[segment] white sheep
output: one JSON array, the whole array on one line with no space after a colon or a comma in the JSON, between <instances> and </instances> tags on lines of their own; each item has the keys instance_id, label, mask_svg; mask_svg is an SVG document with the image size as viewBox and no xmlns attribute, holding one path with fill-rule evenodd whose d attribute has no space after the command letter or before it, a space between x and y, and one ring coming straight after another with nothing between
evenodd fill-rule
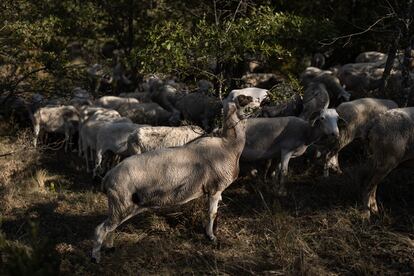
<instances>
[{"instance_id":1,"label":"white sheep","mask_svg":"<svg viewBox=\"0 0 414 276\"><path fill-rule=\"evenodd\" d=\"M127 141L129 136L135 131L139 129L142 125L135 124L127 122L125 123L120 123L115 121L114 123L110 122L100 125L97 135L96 147L95 166L93 171L93 175L95 178L97 170L101 165L103 155L108 151L109 151L119 156L126 155L127 147Z\"/></svg>"},{"instance_id":2,"label":"white sheep","mask_svg":"<svg viewBox=\"0 0 414 276\"><path fill-rule=\"evenodd\" d=\"M160 125L178 124L179 120L179 113L170 112L166 110L156 103L125 103L118 108L118 112L123 116L131 119L135 123L139 124Z\"/></svg>"},{"instance_id":3,"label":"white sheep","mask_svg":"<svg viewBox=\"0 0 414 276\"><path fill-rule=\"evenodd\" d=\"M164 127L163 126L155 127L149 126L145 127L145 126L139 128L128 137L128 155L138 154L162 148L181 146L203 135L204 135L204 130L197 126Z\"/></svg>"},{"instance_id":4,"label":"white sheep","mask_svg":"<svg viewBox=\"0 0 414 276\"><path fill-rule=\"evenodd\" d=\"M338 121L340 118L335 109L324 109L319 112L316 112L310 116L309 122L297 117L253 118L247 120L246 139L245 147L242 152L241 161L254 162L262 160L276 160L281 169L279 176L279 186L278 191L279 195L284 196L287 194L285 182L288 171L288 166L290 159L300 156L305 152L308 146L318 141L327 135L337 137L339 136ZM270 166L270 163L266 169L265 176L266 178L267 171Z\"/></svg>"},{"instance_id":5,"label":"white sheep","mask_svg":"<svg viewBox=\"0 0 414 276\"><path fill-rule=\"evenodd\" d=\"M414 106L407 108L402 108L392 109L382 114L375 119L368 134L369 146L371 153L369 170L370 175L367 182L363 196L363 201L366 218L369 218L371 213L376 214L378 210L376 198L376 192L378 184L395 168L402 163L411 165L414 158Z\"/></svg>"},{"instance_id":6,"label":"white sheep","mask_svg":"<svg viewBox=\"0 0 414 276\"><path fill-rule=\"evenodd\" d=\"M103 186L107 193L109 210L107 219L96 227L92 257L92 261L99 262L101 246L108 234L114 231L120 224L146 210L170 206L180 205L207 194L209 198L209 220L205 230L210 240L216 241L216 237L213 232L213 224L217 214L218 205L222 192L237 178L239 170L239 158L244 146L246 121L238 116L236 105L231 102L228 107L228 113L224 121L223 137L202 137L181 147L167 148L132 156L126 159L108 172L103 180ZM107 245L109 247L113 247L113 235L109 235Z\"/></svg>"},{"instance_id":7,"label":"white sheep","mask_svg":"<svg viewBox=\"0 0 414 276\"><path fill-rule=\"evenodd\" d=\"M348 102L343 103L336 108L339 115L346 122L340 126L339 137L334 146L329 150L325 156L324 174L325 178L329 176L329 167L338 173L342 173L339 165L338 154L340 150L357 138L365 139L371 122L380 114L385 112L390 109L397 108L398 106L394 101L381 99L367 98L363 98Z\"/></svg>"},{"instance_id":8,"label":"white sheep","mask_svg":"<svg viewBox=\"0 0 414 276\"><path fill-rule=\"evenodd\" d=\"M133 97L128 98L112 96L103 96L95 101L95 105L101 107L117 110L124 104L133 103L139 103L139 101L135 98L131 98Z\"/></svg>"},{"instance_id":9,"label":"white sheep","mask_svg":"<svg viewBox=\"0 0 414 276\"><path fill-rule=\"evenodd\" d=\"M124 122L132 123L128 118L121 117L118 112L112 110L106 111L97 111L89 118L82 124L79 135L81 136L82 148L84 155L86 164L87 172L89 172L89 167L88 154L93 161L93 150L96 150L97 135L100 129L104 124L117 122L118 123L126 123Z\"/></svg>"},{"instance_id":10,"label":"white sheep","mask_svg":"<svg viewBox=\"0 0 414 276\"><path fill-rule=\"evenodd\" d=\"M35 112L33 116L34 138L33 143L36 148L39 135L41 131L50 133L54 132L61 133L65 134L65 151L67 151L73 135L77 129L77 125L79 121L79 117L78 112L76 108L72 106L60 106L56 107L44 107L39 109Z\"/></svg>"}]
</instances>

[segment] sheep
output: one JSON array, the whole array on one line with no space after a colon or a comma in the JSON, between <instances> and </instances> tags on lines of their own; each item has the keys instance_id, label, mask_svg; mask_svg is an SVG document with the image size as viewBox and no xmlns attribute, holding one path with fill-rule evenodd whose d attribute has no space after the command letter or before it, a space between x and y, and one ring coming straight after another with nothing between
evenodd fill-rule
<instances>
[{"instance_id":1,"label":"sheep","mask_svg":"<svg viewBox=\"0 0 414 276\"><path fill-rule=\"evenodd\" d=\"M125 123L120 123L115 121L114 123L109 122L101 125L98 131L97 135L95 161L95 167L93 171L93 175L95 178L97 170L101 165L102 157L105 152L110 151L115 154L119 156L126 154L127 148L127 141L130 134L139 129L142 125L135 124L127 122Z\"/></svg>"},{"instance_id":2,"label":"sheep","mask_svg":"<svg viewBox=\"0 0 414 276\"><path fill-rule=\"evenodd\" d=\"M325 178L329 176L329 167L338 173L342 173L339 165L338 156L339 151L354 140L358 138L365 139L372 120L380 114L390 109L397 108L398 106L394 101L388 100L369 98L363 98L348 102L343 103L336 108L338 114L346 123L340 127L339 138L325 155L324 174Z\"/></svg>"},{"instance_id":3,"label":"sheep","mask_svg":"<svg viewBox=\"0 0 414 276\"><path fill-rule=\"evenodd\" d=\"M171 85L165 84L160 80L155 78L149 80L149 93L151 97L151 100L160 105L161 107L170 112L177 113L177 110L175 106L177 100L187 94L183 91L179 91Z\"/></svg>"},{"instance_id":4,"label":"sheep","mask_svg":"<svg viewBox=\"0 0 414 276\"><path fill-rule=\"evenodd\" d=\"M355 63L364 63L381 62L385 63L387 59L388 56L386 54L379 52L373 51L369 51L367 52L363 52L358 55L355 60Z\"/></svg>"},{"instance_id":5,"label":"sheep","mask_svg":"<svg viewBox=\"0 0 414 276\"><path fill-rule=\"evenodd\" d=\"M34 137L33 144L36 148L37 144L38 137L41 131L50 132L65 133L65 151L67 152L71 139L77 128L77 125L79 121L79 116L78 112L76 108L72 106L60 106L58 107L44 107L39 109L34 113L33 118Z\"/></svg>"},{"instance_id":6,"label":"sheep","mask_svg":"<svg viewBox=\"0 0 414 276\"><path fill-rule=\"evenodd\" d=\"M213 225L217 215L218 203L221 199L222 192L237 178L239 171L239 160L245 141L246 120L239 116L235 103L229 103L227 116L225 117L222 137L203 137L185 145L178 147L161 149L129 157L108 172L102 182L108 197L108 218L96 227L92 255L92 261L98 263L100 259L100 250L103 242L108 234L113 231L122 223L132 217L149 209L155 209L170 206L180 205L205 195L209 196L209 219L206 229L207 237L215 243L217 239L213 231ZM113 247L113 235L109 235L107 245L109 247Z\"/></svg>"},{"instance_id":7,"label":"sheep","mask_svg":"<svg viewBox=\"0 0 414 276\"><path fill-rule=\"evenodd\" d=\"M322 70L318 68L314 67L310 66L312 67L308 67L300 74L299 79L301 84L306 88L307 88L309 84L313 81L313 79L319 76L327 74L329 75L333 75L333 72L329 70Z\"/></svg>"},{"instance_id":8,"label":"sheep","mask_svg":"<svg viewBox=\"0 0 414 276\"><path fill-rule=\"evenodd\" d=\"M289 160L302 155L306 150L308 146L316 142L326 136L333 136L337 137L339 135L338 122L341 119L335 109L324 109L319 112L315 112L310 118L309 122L297 117L257 118L252 118L247 120L246 141L241 157L241 161L254 162L261 160L269 160L276 159L281 166L281 170L279 174L279 187L278 191L279 195L284 196L287 194L285 182L288 171ZM265 174L267 174L267 168Z\"/></svg>"},{"instance_id":9,"label":"sheep","mask_svg":"<svg viewBox=\"0 0 414 276\"><path fill-rule=\"evenodd\" d=\"M204 135L204 130L197 126L164 127L153 127L149 126L147 127L143 126L145 127L141 127L129 135L127 142L128 152L129 155L138 154L162 148L181 146L203 135Z\"/></svg>"},{"instance_id":10,"label":"sheep","mask_svg":"<svg viewBox=\"0 0 414 276\"><path fill-rule=\"evenodd\" d=\"M351 96L351 94L344 89L341 85L340 80L335 76L327 74L323 74L314 78L312 82L317 83L321 83L325 85L326 89L329 94L330 102L330 107L335 107L339 105L341 103L345 101L349 101Z\"/></svg>"},{"instance_id":11,"label":"sheep","mask_svg":"<svg viewBox=\"0 0 414 276\"><path fill-rule=\"evenodd\" d=\"M149 93L147 92L141 92L137 90L134 91L136 92L128 93L123 93L119 94L119 97L126 98L133 98L137 99L140 103L146 103L151 102L151 98Z\"/></svg>"},{"instance_id":12,"label":"sheep","mask_svg":"<svg viewBox=\"0 0 414 276\"><path fill-rule=\"evenodd\" d=\"M338 106L341 102L350 100L350 94L342 88L340 84L339 79L332 75L323 74L314 78L305 91L303 103L304 105L303 111L300 117L306 119L314 112L322 109L328 107L334 107Z\"/></svg>"},{"instance_id":13,"label":"sheep","mask_svg":"<svg viewBox=\"0 0 414 276\"><path fill-rule=\"evenodd\" d=\"M227 97L223 100L223 107L226 107L228 102L234 102L238 95L243 95L252 97L253 100L249 105L250 108L255 108L259 107L261 103L264 99L268 97L268 95L269 91L267 89L263 89L254 87L249 87L251 88L236 89L231 91Z\"/></svg>"},{"instance_id":14,"label":"sheep","mask_svg":"<svg viewBox=\"0 0 414 276\"><path fill-rule=\"evenodd\" d=\"M288 100L284 102L275 105L269 106L262 106L260 112L260 116L263 117L279 117L294 116L298 116L302 113L303 109L303 100L301 96L297 94L295 94Z\"/></svg>"},{"instance_id":15,"label":"sheep","mask_svg":"<svg viewBox=\"0 0 414 276\"><path fill-rule=\"evenodd\" d=\"M371 128L368 132L369 148L371 153L371 157L369 163L370 175L364 188L363 198L364 217L369 218L371 214L379 213L376 198L376 192L378 184L395 168L401 163L412 166L412 161L414 157L414 107L407 108L399 108L389 110L379 116L374 121Z\"/></svg>"},{"instance_id":16,"label":"sheep","mask_svg":"<svg viewBox=\"0 0 414 276\"><path fill-rule=\"evenodd\" d=\"M96 149L97 137L99 130L104 124L109 123L132 123L130 119L122 117L116 111L112 110L105 110L103 111L97 111L89 118L83 123L80 132L81 139L82 145L82 150L84 154L86 165L87 172L89 172L88 149L90 154L91 158L93 157L92 151Z\"/></svg>"},{"instance_id":17,"label":"sheep","mask_svg":"<svg viewBox=\"0 0 414 276\"><path fill-rule=\"evenodd\" d=\"M184 96L176 102L175 106L180 113L184 120L186 120L203 127L204 130L209 131L213 129L214 124L214 120L216 116L220 114L222 106L221 101L214 97L209 96L201 92L195 92Z\"/></svg>"},{"instance_id":18,"label":"sheep","mask_svg":"<svg viewBox=\"0 0 414 276\"><path fill-rule=\"evenodd\" d=\"M103 116L106 118L111 117L116 118L120 118L121 116L120 115L117 111L100 107L82 106L78 109L79 116L79 120L78 133L79 131L78 140L78 155L82 157L83 151L83 144L82 140L81 129L83 125L90 117L96 113L98 113L97 114L94 119L98 119ZM103 115L98 115L98 114L102 114Z\"/></svg>"},{"instance_id":19,"label":"sheep","mask_svg":"<svg viewBox=\"0 0 414 276\"><path fill-rule=\"evenodd\" d=\"M19 96L14 95L7 93L0 96L0 114L3 118L12 119L16 120L20 127L28 127L32 126L33 120L32 106Z\"/></svg>"},{"instance_id":20,"label":"sheep","mask_svg":"<svg viewBox=\"0 0 414 276\"><path fill-rule=\"evenodd\" d=\"M134 103L138 104L140 102L135 98L125 98L113 96L103 96L95 101L95 105L101 107L117 110L123 105L126 104Z\"/></svg>"},{"instance_id":21,"label":"sheep","mask_svg":"<svg viewBox=\"0 0 414 276\"><path fill-rule=\"evenodd\" d=\"M303 108L301 113L299 117L305 120L309 120L310 116L315 112L328 108L330 102L329 95L324 84L320 83L311 83L305 91L303 98Z\"/></svg>"},{"instance_id":22,"label":"sheep","mask_svg":"<svg viewBox=\"0 0 414 276\"><path fill-rule=\"evenodd\" d=\"M373 63L356 63L346 64L342 66L339 70L338 77L340 81L346 88L348 90L358 93L362 93L373 90L379 87L381 83L382 74L384 69L382 68L384 67L382 62L375 62Z\"/></svg>"},{"instance_id":23,"label":"sheep","mask_svg":"<svg viewBox=\"0 0 414 276\"><path fill-rule=\"evenodd\" d=\"M118 110L121 115L125 117L129 118L135 123L139 124L160 125L175 125L179 123L179 115L180 115L178 111L174 112L170 112L166 110L156 103L127 103L120 106Z\"/></svg>"},{"instance_id":24,"label":"sheep","mask_svg":"<svg viewBox=\"0 0 414 276\"><path fill-rule=\"evenodd\" d=\"M92 100L91 102L89 93L85 90L79 87L75 87L72 91L73 95L73 97L69 102L69 104L74 106L79 107L85 105L92 105Z\"/></svg>"},{"instance_id":25,"label":"sheep","mask_svg":"<svg viewBox=\"0 0 414 276\"><path fill-rule=\"evenodd\" d=\"M247 73L241 77L241 79L247 86L261 88L266 89L270 89L275 85L283 80L283 77L280 76L273 73Z\"/></svg>"},{"instance_id":26,"label":"sheep","mask_svg":"<svg viewBox=\"0 0 414 276\"><path fill-rule=\"evenodd\" d=\"M198 91L202 93L207 94L213 90L214 90L214 86L213 83L205 79L202 79L197 82Z\"/></svg>"}]
</instances>

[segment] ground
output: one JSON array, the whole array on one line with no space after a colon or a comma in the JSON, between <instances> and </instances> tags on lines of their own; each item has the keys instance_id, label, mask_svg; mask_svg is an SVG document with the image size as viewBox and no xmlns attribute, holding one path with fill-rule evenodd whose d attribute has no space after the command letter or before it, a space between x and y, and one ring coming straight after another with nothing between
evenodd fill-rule
<instances>
[{"instance_id":1,"label":"ground","mask_svg":"<svg viewBox=\"0 0 414 276\"><path fill-rule=\"evenodd\" d=\"M296 274L319 275L356 274L399 274L412 275L414 271L414 172L407 169L397 169L381 184L378 196L381 209L381 214L368 222L362 219L360 208L360 179L358 172L365 162L363 156L349 148L343 155L344 175L321 179L321 167L310 165L294 159L289 177L289 197L280 199L272 191L272 184L251 177L243 176L225 191L219 208L218 243L213 245L204 235L203 226L206 220L206 199L199 199L180 207L142 214L128 221L117 230L115 240L116 252L103 251L101 264L90 263L93 229L106 218L106 197L99 189L99 182L86 173L83 161L75 152L65 154L62 150L44 149L40 151L35 150L29 145L30 131L23 132L10 129L3 124L0 139L0 154L13 153L0 158L0 194L1 198L0 275L11 274L17 275L37 271L42 275L53 273L57 269L64 275L90 275L213 274L250 274L273 275Z\"/></svg>"}]
</instances>

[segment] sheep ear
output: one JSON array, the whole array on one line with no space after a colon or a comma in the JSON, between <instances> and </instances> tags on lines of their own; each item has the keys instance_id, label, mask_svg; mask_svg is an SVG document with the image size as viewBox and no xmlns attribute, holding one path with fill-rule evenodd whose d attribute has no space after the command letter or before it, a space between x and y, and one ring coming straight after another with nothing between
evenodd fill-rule
<instances>
[{"instance_id":1,"label":"sheep ear","mask_svg":"<svg viewBox=\"0 0 414 276\"><path fill-rule=\"evenodd\" d=\"M251 96L240 95L236 97L235 102L238 108L243 107L247 105L254 100L252 98Z\"/></svg>"},{"instance_id":2,"label":"sheep ear","mask_svg":"<svg viewBox=\"0 0 414 276\"><path fill-rule=\"evenodd\" d=\"M339 129L346 127L348 124L348 122L343 118L339 116L338 118L338 122L337 125L338 123L338 128L341 128Z\"/></svg>"},{"instance_id":3,"label":"sheep ear","mask_svg":"<svg viewBox=\"0 0 414 276\"><path fill-rule=\"evenodd\" d=\"M309 118L309 122L311 126L314 126L315 123L318 119L321 113L320 111L317 111L313 112Z\"/></svg>"}]
</instances>

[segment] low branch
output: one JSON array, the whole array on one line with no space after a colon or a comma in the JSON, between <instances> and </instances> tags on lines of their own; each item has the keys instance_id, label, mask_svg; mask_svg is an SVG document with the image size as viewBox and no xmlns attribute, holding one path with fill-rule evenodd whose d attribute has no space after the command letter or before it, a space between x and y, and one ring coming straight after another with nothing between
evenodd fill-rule
<instances>
[{"instance_id":1,"label":"low branch","mask_svg":"<svg viewBox=\"0 0 414 276\"><path fill-rule=\"evenodd\" d=\"M346 46L354 36L356 36L364 34L370 31L378 24L384 20L392 17L396 15L394 14L388 14L388 15L381 18L376 21L366 29L360 32L358 32L342 36L337 37L332 39L332 41L328 42L319 41L320 44L324 46L328 46L332 45L338 41L338 40L347 38L347 41L342 45L345 46Z\"/></svg>"}]
</instances>

